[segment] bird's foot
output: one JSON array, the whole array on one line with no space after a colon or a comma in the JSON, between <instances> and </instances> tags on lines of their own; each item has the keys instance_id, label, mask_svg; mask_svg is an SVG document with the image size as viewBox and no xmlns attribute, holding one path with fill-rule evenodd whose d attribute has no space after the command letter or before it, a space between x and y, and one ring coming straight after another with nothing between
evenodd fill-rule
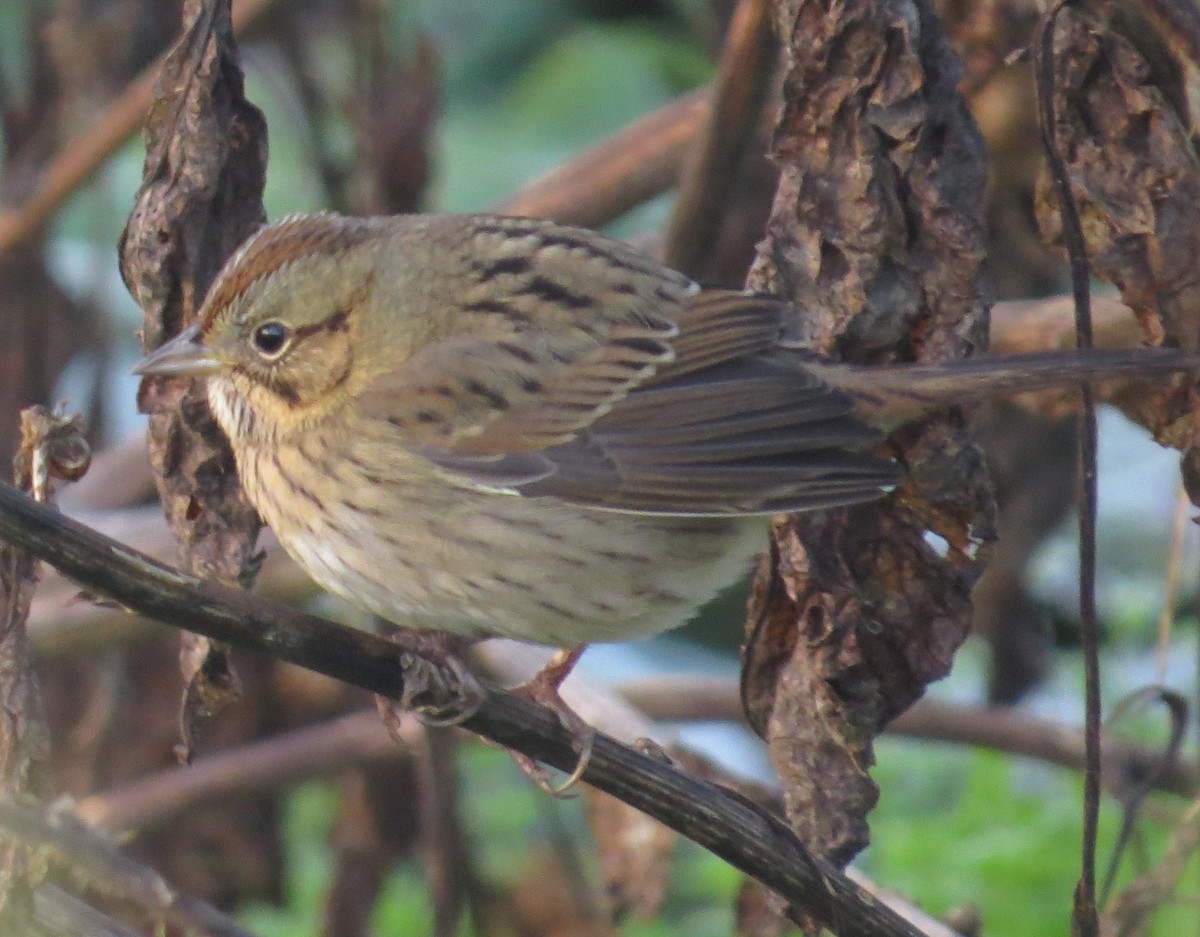
<instances>
[{"instance_id":1,"label":"bird's foot","mask_svg":"<svg viewBox=\"0 0 1200 937\"><path fill-rule=\"evenodd\" d=\"M545 768L533 758L518 752L510 751L511 756L524 773L542 790L554 797L565 798L582 777L590 760L597 732L565 703L559 692L560 687L582 655L584 647L558 651L546 666L527 683L514 689L514 692L550 709L570 735L572 747L579 757L574 769L565 780L558 784L552 783Z\"/></svg>"},{"instance_id":2,"label":"bird's foot","mask_svg":"<svg viewBox=\"0 0 1200 937\"><path fill-rule=\"evenodd\" d=\"M378 696L378 705L390 729L403 712L413 712L426 725L438 727L458 726L477 712L486 699L486 692L459 656L471 646L469 641L447 633L412 629L400 629L389 634L389 639L398 646L404 688L398 701Z\"/></svg>"}]
</instances>

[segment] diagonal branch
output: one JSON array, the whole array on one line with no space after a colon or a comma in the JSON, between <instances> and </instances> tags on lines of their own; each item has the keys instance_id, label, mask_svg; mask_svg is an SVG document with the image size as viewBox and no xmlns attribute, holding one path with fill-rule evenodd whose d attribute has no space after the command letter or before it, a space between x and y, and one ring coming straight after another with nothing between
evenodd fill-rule
<instances>
[{"instance_id":1,"label":"diagonal branch","mask_svg":"<svg viewBox=\"0 0 1200 937\"><path fill-rule=\"evenodd\" d=\"M396 699L403 689L395 647L385 639L223 586L184 575L30 500L10 485L0 485L0 536L55 566L87 588L107 596L148 617L293 663ZM876 901L830 865L811 856L783 821L735 794L600 735L583 779L654 817L770 887L842 937L917 936L920 932ZM566 732L551 713L513 693L489 688L485 705L463 725L485 738L568 771L577 760Z\"/></svg>"}]
</instances>

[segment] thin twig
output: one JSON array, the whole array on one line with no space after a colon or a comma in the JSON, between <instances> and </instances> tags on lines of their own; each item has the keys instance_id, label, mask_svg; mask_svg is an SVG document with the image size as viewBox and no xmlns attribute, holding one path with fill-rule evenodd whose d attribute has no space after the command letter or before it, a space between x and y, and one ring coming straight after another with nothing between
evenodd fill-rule
<instances>
[{"instance_id":1,"label":"thin twig","mask_svg":"<svg viewBox=\"0 0 1200 937\"><path fill-rule=\"evenodd\" d=\"M88 824L118 834L150 830L202 803L211 803L239 793L273 790L287 784L356 766L410 757L385 730L374 708L196 759L190 766L169 768L123 784L111 791L80 798L75 805L75 813ZM416 746L422 729L415 719L403 722L401 731L411 734L411 743Z\"/></svg>"},{"instance_id":2,"label":"thin twig","mask_svg":"<svg viewBox=\"0 0 1200 937\"><path fill-rule=\"evenodd\" d=\"M1087 766L1086 737L1077 729L1004 707L962 706L924 699L898 718L886 728L889 733L908 737L959 743L1032 758L1076 771L1084 771ZM1200 792L1200 764L1194 761L1175 760L1164 767L1162 748L1139 744L1114 738L1104 746L1102 776L1105 786L1115 796L1123 798L1133 784L1153 775L1156 770L1163 768L1162 773L1154 779L1154 789L1184 797L1193 797Z\"/></svg>"},{"instance_id":3,"label":"thin twig","mask_svg":"<svg viewBox=\"0 0 1200 937\"><path fill-rule=\"evenodd\" d=\"M1168 715L1170 726L1169 738L1158 761L1145 776L1130 785L1122 797L1123 811L1121 826L1111 851L1099 898L1100 903L1107 902L1125 851L1132 840L1148 797L1157 786L1159 780L1178 762L1187 727L1187 701L1181 694L1162 686L1151 686L1136 692L1117 702L1108 720L1110 726L1131 711L1136 711L1148 703L1160 703Z\"/></svg>"},{"instance_id":4,"label":"thin twig","mask_svg":"<svg viewBox=\"0 0 1200 937\"><path fill-rule=\"evenodd\" d=\"M143 934L114 919L71 893L55 885L41 885L35 893L35 932L28 937L143 937Z\"/></svg>"},{"instance_id":5,"label":"thin twig","mask_svg":"<svg viewBox=\"0 0 1200 937\"><path fill-rule=\"evenodd\" d=\"M664 241L663 261L669 266L703 282L709 275L723 217L737 192L734 179L762 125L762 116L776 70L778 46L771 21L771 5L765 0L740 0L731 22L719 68L712 108L702 135L685 166Z\"/></svg>"},{"instance_id":6,"label":"thin twig","mask_svg":"<svg viewBox=\"0 0 1200 937\"><path fill-rule=\"evenodd\" d=\"M451 937L460 931L464 911L471 910L473 918L479 919L479 897L484 890L477 868L478 854L463 818L460 789L455 776L455 734L447 728L431 728L421 734L419 744L414 750L417 767L419 804L417 808L427 884L432 908L432 937Z\"/></svg>"},{"instance_id":7,"label":"thin twig","mask_svg":"<svg viewBox=\"0 0 1200 937\"><path fill-rule=\"evenodd\" d=\"M1098 500L1096 460L1097 434L1095 407L1090 385L1081 386L1082 417L1079 421L1080 513L1079 563L1080 640L1085 672L1085 734L1087 750L1083 801L1081 875L1076 895L1073 922L1079 937L1095 937L1099 932L1096 896L1096 845L1101 789L1101 700L1098 623L1095 599L1097 506ZM1071 0L1059 0L1050 7L1039 26L1035 55L1040 132L1050 174L1058 196L1064 242L1067 246L1075 305L1076 338L1079 349L1089 349L1093 343L1090 303L1090 272L1085 239L1065 163L1059 151L1057 130L1054 31L1058 15Z\"/></svg>"},{"instance_id":8,"label":"thin twig","mask_svg":"<svg viewBox=\"0 0 1200 937\"><path fill-rule=\"evenodd\" d=\"M0 537L33 553L92 590L108 596L140 614L299 665L396 700L403 693L402 677L394 645L385 639L231 589L182 574L35 503L8 485L0 485ZM920 934L915 928L865 894L834 867L811 856L780 818L724 790L599 734L584 776L586 781L654 817L776 891L842 937ZM552 713L516 694L489 688L482 708L463 723L468 730L567 772L578 762L568 734Z\"/></svg>"},{"instance_id":9,"label":"thin twig","mask_svg":"<svg viewBox=\"0 0 1200 937\"><path fill-rule=\"evenodd\" d=\"M1119 937L1145 933L1147 920L1161 906L1169 902L1189 864L1190 860L1200 848L1200 802L1194 802L1176 821L1164 854L1159 863L1125 887L1105 909L1103 924L1105 934Z\"/></svg>"},{"instance_id":10,"label":"thin twig","mask_svg":"<svg viewBox=\"0 0 1200 937\"><path fill-rule=\"evenodd\" d=\"M0 778L0 796L10 800L30 801L45 797L50 791L50 747L43 700L33 668L26 626L33 594L39 578L39 565L32 555L11 545L0 545ZM77 416L37 405L20 412L20 444L12 467L15 484L44 504L52 504L57 486L86 472L91 451L84 439L83 421ZM33 872L41 863L27 843L10 839L0 843L0 930L21 932L30 927L34 918Z\"/></svg>"},{"instance_id":11,"label":"thin twig","mask_svg":"<svg viewBox=\"0 0 1200 937\"><path fill-rule=\"evenodd\" d=\"M336 135L329 129L322 90L315 74L319 58L294 18L285 17L276 37L277 45L294 82L295 97L301 110L300 120L303 145L323 188L323 207L342 212L352 212L352 205L348 190L349 172L334 154Z\"/></svg>"}]
</instances>

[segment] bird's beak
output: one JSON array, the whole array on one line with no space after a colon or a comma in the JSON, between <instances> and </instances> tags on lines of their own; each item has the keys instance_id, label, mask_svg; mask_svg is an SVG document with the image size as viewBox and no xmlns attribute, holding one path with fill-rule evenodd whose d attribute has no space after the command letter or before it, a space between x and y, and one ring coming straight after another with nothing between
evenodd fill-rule
<instances>
[{"instance_id":1,"label":"bird's beak","mask_svg":"<svg viewBox=\"0 0 1200 937\"><path fill-rule=\"evenodd\" d=\"M134 375L149 376L191 376L196 377L214 374L221 370L221 363L211 349L198 340L200 327L195 325L186 329L177 336L144 357L133 369Z\"/></svg>"}]
</instances>

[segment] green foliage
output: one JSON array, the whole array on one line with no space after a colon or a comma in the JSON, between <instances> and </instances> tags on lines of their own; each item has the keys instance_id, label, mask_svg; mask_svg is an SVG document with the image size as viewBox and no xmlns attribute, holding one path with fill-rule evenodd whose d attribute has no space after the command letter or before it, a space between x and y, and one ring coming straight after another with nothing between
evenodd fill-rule
<instances>
[{"instance_id":1,"label":"green foliage","mask_svg":"<svg viewBox=\"0 0 1200 937\"><path fill-rule=\"evenodd\" d=\"M991 937L1058 937L1069 932L1072 895L1079 871L1082 789L1078 777L1062 770L985 751L886 739L879 742L879 765L873 773L883 793L871 821L873 843L863 862L866 872L887 887L911 898L934 915L971 903L981 910L984 932ZM1098 877L1102 877L1120 825L1119 809L1108 799L1102 806ZM1164 847L1167 833L1144 820L1140 825L1144 838L1130 851L1156 863ZM1177 935L1192 917L1180 908L1167 908L1156 914L1154 935ZM1131 862L1128 854L1116 887L1129 883Z\"/></svg>"},{"instance_id":2,"label":"green foliage","mask_svg":"<svg viewBox=\"0 0 1200 937\"><path fill-rule=\"evenodd\" d=\"M480 210L506 196L530 178L558 165L570 156L704 80L712 68L692 39L663 31L650 20L611 24L580 23L533 57L495 97L449 97L439 128L441 139L436 207L452 210Z\"/></svg>"},{"instance_id":3,"label":"green foliage","mask_svg":"<svg viewBox=\"0 0 1200 937\"><path fill-rule=\"evenodd\" d=\"M245 907L237 915L249 929L262 937L301 937L318 934L332 866L330 853L326 846L337 810L337 791L331 784L312 783L301 786L287 798L284 814L283 833L285 862L284 903L280 908L261 903Z\"/></svg>"},{"instance_id":4,"label":"green foliage","mask_svg":"<svg viewBox=\"0 0 1200 937\"><path fill-rule=\"evenodd\" d=\"M528 784L504 752L480 745L466 745L460 750L459 773L462 779L462 807L470 853L482 878L501 891L517 886L531 870L530 858L549 843L555 831L568 833L586 865L594 849L584 828L579 801L554 802ZM337 811L337 786L326 781L301 785L287 797L284 827L286 881L282 908L260 903L240 909L239 920L261 937L305 937L319 935L335 862L328 840ZM622 930L630 937L665 937L681 933L702 937L726 937L732 930L734 901L741 877L724 862L690 843L679 843L663 915L651 921L629 921ZM386 882L373 914L375 933L421 935L431 932L431 910L426 882L417 859L399 863ZM459 932L468 936L475 931L465 922Z\"/></svg>"},{"instance_id":5,"label":"green foliage","mask_svg":"<svg viewBox=\"0 0 1200 937\"><path fill-rule=\"evenodd\" d=\"M527 61L563 30L569 28L575 15L571 3L558 0L415 0L400 27L411 32L422 31L432 39L442 60L447 97L452 100L486 99L494 95L521 71Z\"/></svg>"},{"instance_id":6,"label":"green foliage","mask_svg":"<svg viewBox=\"0 0 1200 937\"><path fill-rule=\"evenodd\" d=\"M422 877L409 865L392 874L384 886L372 917L372 933L383 934L411 935L416 936L431 933L431 912L428 891ZM474 933L468 921L459 926L459 934L469 935Z\"/></svg>"},{"instance_id":7,"label":"green foliage","mask_svg":"<svg viewBox=\"0 0 1200 937\"><path fill-rule=\"evenodd\" d=\"M1057 937L1068 932L1071 896L1078 873L1081 790L1078 778L1065 771L994 753L884 738L875 775L883 794L871 821L873 844L859 863L878 883L911 899L935 915L965 904L979 907L988 937ZM594 883L596 873L578 802L554 803L521 778L504 752L480 745L465 745L461 751L462 806L472 856L482 877L503 893L531 873L531 858L557 834L571 838ZM287 876L284 908L257 905L242 910L240 920L262 937L304 937L319 934L333 863L327 839L337 810L334 785L314 782L300 787L287 800L285 835ZM732 931L734 903L741 877L730 866L691 843L681 842L677 847L663 912L652 921L627 920L620 929L628 937L723 937ZM374 914L375 933L429 934L430 906L424 876L417 860L400 863L388 879ZM1171 937L1195 919L1187 905L1160 909L1150 934ZM1144 834L1129 854L1153 863L1162 855L1167 833L1143 821ZM1100 845L1101 876L1120 823L1119 810L1108 800L1103 809ZM1117 887L1129 883L1133 862L1128 856ZM469 936L474 930L465 922L459 932ZM1184 877L1184 891L1195 875Z\"/></svg>"}]
</instances>

